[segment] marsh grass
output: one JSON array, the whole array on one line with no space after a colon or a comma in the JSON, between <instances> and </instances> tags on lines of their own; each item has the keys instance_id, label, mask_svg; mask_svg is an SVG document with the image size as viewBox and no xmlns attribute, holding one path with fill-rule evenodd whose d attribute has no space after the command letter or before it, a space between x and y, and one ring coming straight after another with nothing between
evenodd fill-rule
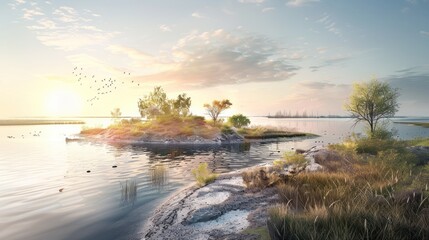
<instances>
[{"instance_id":1,"label":"marsh grass","mask_svg":"<svg viewBox=\"0 0 429 240\"><path fill-rule=\"evenodd\" d=\"M193 169L192 168L192 173L197 182L198 185L200 186L204 186L212 182L216 179L218 175L213 173L209 170L208 165L207 163L200 163L197 168Z\"/></svg>"},{"instance_id":2,"label":"marsh grass","mask_svg":"<svg viewBox=\"0 0 429 240\"><path fill-rule=\"evenodd\" d=\"M82 129L81 134L88 135L98 135L103 134L115 137L132 137L153 136L157 136L163 138L170 138L194 136L198 136L207 139L212 139L220 133L220 129L205 122L204 117L194 116L187 117L169 116L161 116L150 121L141 121L137 119L125 120L114 123L105 129L101 128L86 129Z\"/></svg>"},{"instance_id":3,"label":"marsh grass","mask_svg":"<svg viewBox=\"0 0 429 240\"><path fill-rule=\"evenodd\" d=\"M415 156L406 150L406 143L389 140L379 141L372 138L353 143L347 143L330 147L336 150L339 156L347 156L347 164L337 164L335 171L329 171L309 173L301 173L281 184L277 185L277 191L281 200L280 205L270 209L267 225L272 239L387 239L429 239L429 215L428 190L429 166L416 167ZM328 159L332 162L341 161L342 157ZM375 142L380 143L382 147L370 145Z\"/></svg>"},{"instance_id":4,"label":"marsh grass","mask_svg":"<svg viewBox=\"0 0 429 240\"><path fill-rule=\"evenodd\" d=\"M308 134L302 133L301 133L288 129L266 126L252 126L254 127L246 128L239 128L237 132L242 135L246 138L251 139L262 139L275 138L290 137L294 137L305 136Z\"/></svg>"}]
</instances>

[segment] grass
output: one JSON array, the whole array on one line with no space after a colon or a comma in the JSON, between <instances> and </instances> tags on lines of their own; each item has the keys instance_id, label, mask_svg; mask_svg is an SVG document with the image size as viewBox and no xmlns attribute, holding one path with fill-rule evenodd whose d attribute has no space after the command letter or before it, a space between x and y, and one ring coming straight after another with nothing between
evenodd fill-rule
<instances>
[{"instance_id":1,"label":"grass","mask_svg":"<svg viewBox=\"0 0 429 240\"><path fill-rule=\"evenodd\" d=\"M204 186L212 182L216 179L218 175L211 172L208 168L208 164L206 163L200 163L197 168L193 169L192 168L192 173L196 180L198 185L200 186Z\"/></svg>"},{"instance_id":2,"label":"grass","mask_svg":"<svg viewBox=\"0 0 429 240\"><path fill-rule=\"evenodd\" d=\"M411 143L406 141L363 139L358 139L354 141L350 141L330 147L334 154L323 159L324 163L335 162L328 171L311 173L303 172L276 186L280 199L279 205L270 209L269 218L267 223L271 239L409 239L429 239L429 193L427 184L429 180L429 165L418 166L416 157L406 149Z\"/></svg>"},{"instance_id":3,"label":"grass","mask_svg":"<svg viewBox=\"0 0 429 240\"><path fill-rule=\"evenodd\" d=\"M0 120L0 126L22 125L50 125L69 124L85 124L85 122L84 121L76 120L58 119L60 120L40 119L2 119L4 120Z\"/></svg>"},{"instance_id":4,"label":"grass","mask_svg":"<svg viewBox=\"0 0 429 240\"><path fill-rule=\"evenodd\" d=\"M427 122L394 122L400 124L405 124L417 126L428 128L429 128L429 123Z\"/></svg>"},{"instance_id":5,"label":"grass","mask_svg":"<svg viewBox=\"0 0 429 240\"><path fill-rule=\"evenodd\" d=\"M125 120L115 123L104 129L100 128L88 129L83 129L80 134L87 135L105 135L116 138L128 138L150 136L164 139L167 138L174 138L196 136L206 139L211 139L215 137L220 133L220 129L205 122L204 118L197 116L186 117L162 116L147 122L134 119L130 120Z\"/></svg>"},{"instance_id":6,"label":"grass","mask_svg":"<svg viewBox=\"0 0 429 240\"><path fill-rule=\"evenodd\" d=\"M408 141L408 145L417 146L422 146L429 147L429 138L419 138L411 140Z\"/></svg>"},{"instance_id":7,"label":"grass","mask_svg":"<svg viewBox=\"0 0 429 240\"><path fill-rule=\"evenodd\" d=\"M269 232L268 231L267 227L259 227L255 228L252 228L244 230L242 233L247 234L255 235L259 237L256 239L263 240L270 240Z\"/></svg>"},{"instance_id":8,"label":"grass","mask_svg":"<svg viewBox=\"0 0 429 240\"><path fill-rule=\"evenodd\" d=\"M237 131L240 134L247 139L262 139L279 138L283 138L298 137L307 136L308 134L279 129L273 127L269 127L255 126L256 127L246 128L242 128Z\"/></svg>"}]
</instances>

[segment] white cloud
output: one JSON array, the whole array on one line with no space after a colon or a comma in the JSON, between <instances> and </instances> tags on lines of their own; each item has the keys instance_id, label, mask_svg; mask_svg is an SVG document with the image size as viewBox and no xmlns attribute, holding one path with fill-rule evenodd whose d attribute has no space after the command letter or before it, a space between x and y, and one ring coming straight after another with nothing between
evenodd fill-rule
<instances>
[{"instance_id":1,"label":"white cloud","mask_svg":"<svg viewBox=\"0 0 429 240\"><path fill-rule=\"evenodd\" d=\"M111 45L106 48L106 49L115 54L124 54L133 59L138 60L149 60L153 59L153 56L142 51L132 48L119 45Z\"/></svg>"},{"instance_id":2,"label":"white cloud","mask_svg":"<svg viewBox=\"0 0 429 240\"><path fill-rule=\"evenodd\" d=\"M241 3L261 3L265 2L265 0L237 0Z\"/></svg>"},{"instance_id":3,"label":"white cloud","mask_svg":"<svg viewBox=\"0 0 429 240\"><path fill-rule=\"evenodd\" d=\"M424 35L429 36L429 32L427 31L423 31L423 30L419 32L420 34Z\"/></svg>"},{"instance_id":4,"label":"white cloud","mask_svg":"<svg viewBox=\"0 0 429 240\"><path fill-rule=\"evenodd\" d=\"M166 64L165 70L155 74L139 76L140 81L164 81L187 87L206 87L219 85L255 82L281 81L289 78L295 74L299 67L289 64L290 58L286 57L285 50L267 38L251 35L241 35L229 33L222 29L214 31L200 33L194 32L181 39L172 47L170 55L171 62Z\"/></svg>"},{"instance_id":5,"label":"white cloud","mask_svg":"<svg viewBox=\"0 0 429 240\"><path fill-rule=\"evenodd\" d=\"M192 17L199 18L203 18L203 15L199 14L201 13L195 12L191 14Z\"/></svg>"},{"instance_id":6,"label":"white cloud","mask_svg":"<svg viewBox=\"0 0 429 240\"><path fill-rule=\"evenodd\" d=\"M307 5L313 3L319 2L321 0L289 0L286 4L286 5L294 7L298 7Z\"/></svg>"},{"instance_id":7,"label":"white cloud","mask_svg":"<svg viewBox=\"0 0 429 240\"><path fill-rule=\"evenodd\" d=\"M266 7L268 8L263 8L262 11L264 13L275 10L275 8L271 7Z\"/></svg>"},{"instance_id":8,"label":"white cloud","mask_svg":"<svg viewBox=\"0 0 429 240\"><path fill-rule=\"evenodd\" d=\"M47 7L46 9L53 9L49 12L45 10L44 13L41 8L37 6L31 6L28 8L22 8L23 16L27 21L27 28L35 33L37 38L42 44L66 51L75 50L82 47L92 45L98 45L106 41L116 34L114 33L104 31L93 24L88 23L92 21L91 17L94 17L94 13L89 10L84 10L80 12L71 7L63 6L56 8Z\"/></svg>"},{"instance_id":9,"label":"white cloud","mask_svg":"<svg viewBox=\"0 0 429 240\"><path fill-rule=\"evenodd\" d=\"M164 25L160 25L160 30L164 32L171 32L172 30L170 26L163 24Z\"/></svg>"},{"instance_id":10,"label":"white cloud","mask_svg":"<svg viewBox=\"0 0 429 240\"><path fill-rule=\"evenodd\" d=\"M34 16L43 16L44 14L40 8L37 7L32 9L28 9L26 8L22 9L23 13L23 18L29 20L33 20L34 18Z\"/></svg>"},{"instance_id":11,"label":"white cloud","mask_svg":"<svg viewBox=\"0 0 429 240\"><path fill-rule=\"evenodd\" d=\"M331 17L325 13L323 17L318 20L317 21L317 22L322 24L326 30L340 37L342 37L342 35L341 30L335 25L337 25L335 21L333 21Z\"/></svg>"}]
</instances>

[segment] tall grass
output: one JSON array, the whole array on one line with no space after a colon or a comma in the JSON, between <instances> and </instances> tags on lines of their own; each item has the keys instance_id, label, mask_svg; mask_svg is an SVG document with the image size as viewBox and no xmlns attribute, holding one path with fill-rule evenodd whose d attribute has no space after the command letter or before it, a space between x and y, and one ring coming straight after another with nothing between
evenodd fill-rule
<instances>
[{"instance_id":1,"label":"tall grass","mask_svg":"<svg viewBox=\"0 0 429 240\"><path fill-rule=\"evenodd\" d=\"M269 213L268 228L272 239L361 239L429 239L429 210L427 181L421 181L429 176L429 167L415 167L415 156L407 151L403 142L388 140L367 139L352 143L347 143L333 147L342 158L336 157L326 160L332 162L345 161L343 157L347 157L347 164L337 164L335 171L330 171L310 173L301 173L276 187L281 200L278 206L272 208ZM370 146L377 141L381 146Z\"/></svg>"},{"instance_id":2,"label":"tall grass","mask_svg":"<svg viewBox=\"0 0 429 240\"><path fill-rule=\"evenodd\" d=\"M192 173L196 180L198 185L200 186L204 186L211 182L212 182L217 178L217 174L212 173L208 168L208 164L206 163L200 163L197 168L193 169L192 168Z\"/></svg>"}]
</instances>

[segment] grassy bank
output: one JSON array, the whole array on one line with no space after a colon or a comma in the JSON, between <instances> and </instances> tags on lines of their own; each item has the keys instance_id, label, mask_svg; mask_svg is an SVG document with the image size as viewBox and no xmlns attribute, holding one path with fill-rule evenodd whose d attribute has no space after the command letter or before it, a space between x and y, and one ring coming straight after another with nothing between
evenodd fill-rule
<instances>
[{"instance_id":1,"label":"grassy bank","mask_svg":"<svg viewBox=\"0 0 429 240\"><path fill-rule=\"evenodd\" d=\"M86 128L82 129L81 134L85 136L95 136L99 135L111 138L117 138L130 139L146 137L154 139L173 139L194 138L211 139L220 138L222 134L233 135L239 134L245 138L254 140L261 139L286 138L308 136L312 134L300 133L267 127L257 127L236 129L227 124L214 124L210 121L206 121L203 117L197 116L183 117L166 116L143 122L137 119L125 120L119 121L106 128Z\"/></svg>"},{"instance_id":2,"label":"grassy bank","mask_svg":"<svg viewBox=\"0 0 429 240\"><path fill-rule=\"evenodd\" d=\"M85 122L84 121L74 120L55 120L35 119L7 119L5 120L0 120L0 126L5 126L24 125L50 125L69 124L85 124Z\"/></svg>"},{"instance_id":3,"label":"grassy bank","mask_svg":"<svg viewBox=\"0 0 429 240\"><path fill-rule=\"evenodd\" d=\"M257 127L237 129L239 130L237 132L247 139L264 139L283 138L300 137L309 136L313 134L302 133L298 132L288 131L280 129L277 129L273 127L267 127L255 126Z\"/></svg>"},{"instance_id":4,"label":"grassy bank","mask_svg":"<svg viewBox=\"0 0 429 240\"><path fill-rule=\"evenodd\" d=\"M124 120L115 123L106 128L91 128L82 130L80 134L87 135L103 135L114 136L126 138L131 138L147 136L156 136L160 138L171 138L193 136L198 136L207 139L213 138L220 133L220 129L207 123L202 117L160 117L151 121L144 122L136 119Z\"/></svg>"},{"instance_id":5,"label":"grassy bank","mask_svg":"<svg viewBox=\"0 0 429 240\"><path fill-rule=\"evenodd\" d=\"M429 128L429 123L427 122L396 122L394 123L400 124L404 124L418 126L422 127Z\"/></svg>"},{"instance_id":6,"label":"grassy bank","mask_svg":"<svg viewBox=\"0 0 429 240\"><path fill-rule=\"evenodd\" d=\"M323 172L302 172L286 179L275 186L280 198L278 205L270 209L267 226L272 239L429 239L429 193L428 189L429 179L429 155L414 154L408 147L416 145L429 146L429 139L419 139L411 141L382 140L374 139L359 139L330 146L329 154L322 158L315 158L316 162L325 167Z\"/></svg>"}]
</instances>

